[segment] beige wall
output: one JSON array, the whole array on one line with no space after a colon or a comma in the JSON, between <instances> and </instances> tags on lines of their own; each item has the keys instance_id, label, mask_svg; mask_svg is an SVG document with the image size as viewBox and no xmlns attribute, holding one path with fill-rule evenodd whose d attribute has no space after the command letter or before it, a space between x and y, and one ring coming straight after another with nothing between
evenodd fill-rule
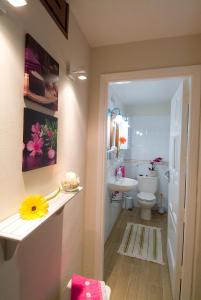
<instances>
[{"instance_id":1,"label":"beige wall","mask_svg":"<svg viewBox=\"0 0 201 300\"><path fill-rule=\"evenodd\" d=\"M201 64L201 35L196 35L194 36L190 36L174 38L170 38L125 44L101 47L92 49L91 73L89 105L88 124L88 135L87 158L87 185L85 213L85 227L87 234L85 242L85 252L84 261L86 274L94 275L98 277L100 276L99 270L96 264L95 257L95 243L96 229L98 225L96 214L95 215L97 204L96 200L97 174L97 169L98 163L97 159L98 149L98 127L99 101L99 92L100 76L101 74L157 68L188 65ZM91 263L91 258L94 258L94 264Z\"/></svg>"},{"instance_id":2,"label":"beige wall","mask_svg":"<svg viewBox=\"0 0 201 300\"><path fill-rule=\"evenodd\" d=\"M82 186L85 182L86 129L88 88L86 82L71 82L65 75L66 63L70 61L76 67L82 66L88 69L89 63L90 49L75 20L70 12L69 41L63 35L38 0L38 1L29 1L29 5L21 9L15 9L5 2L8 10L7 15L0 15L0 101L1 105L0 112L0 216L1 220L17 211L20 203L25 196L31 193L41 193L45 195L56 189L65 171L73 170L80 175ZM3 252L0 246L0 300L46 300L65 299L63 292L67 281L73 272L82 272L83 234L83 217L84 205L83 192L66 205L63 214L54 216L23 242L18 252L11 261L5 262L3 258ZM31 34L60 64L59 109L57 114L59 123L58 136L58 161L57 165L22 173L21 169L22 161L23 113L24 102L23 97L24 47L24 39L27 32ZM37 106L31 103L30 107L34 108ZM41 112L45 110L37 107ZM60 288L62 294L59 298Z\"/></svg>"}]
</instances>

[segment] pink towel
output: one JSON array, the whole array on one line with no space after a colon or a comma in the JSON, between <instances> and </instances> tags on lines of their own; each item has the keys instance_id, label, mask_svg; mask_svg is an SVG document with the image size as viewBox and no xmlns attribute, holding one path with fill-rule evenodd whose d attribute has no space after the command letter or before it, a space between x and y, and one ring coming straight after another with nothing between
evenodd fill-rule
<instances>
[{"instance_id":1,"label":"pink towel","mask_svg":"<svg viewBox=\"0 0 201 300\"><path fill-rule=\"evenodd\" d=\"M88 278L75 274L73 274L72 279L71 296L71 300L91 300L89 299L98 300L103 300L102 290L100 281Z\"/></svg>"}]
</instances>

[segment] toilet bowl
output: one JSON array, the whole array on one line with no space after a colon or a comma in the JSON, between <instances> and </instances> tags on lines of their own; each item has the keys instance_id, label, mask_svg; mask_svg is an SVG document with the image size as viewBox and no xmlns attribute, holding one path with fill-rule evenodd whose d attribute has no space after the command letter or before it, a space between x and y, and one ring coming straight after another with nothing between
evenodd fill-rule
<instances>
[{"instance_id":1,"label":"toilet bowl","mask_svg":"<svg viewBox=\"0 0 201 300\"><path fill-rule=\"evenodd\" d=\"M138 187L139 193L137 194L138 202L141 212L141 219L146 220L151 220L151 208L155 205L156 201L156 198L154 194L156 193L157 189L158 179L157 177L147 176L138 176Z\"/></svg>"}]
</instances>

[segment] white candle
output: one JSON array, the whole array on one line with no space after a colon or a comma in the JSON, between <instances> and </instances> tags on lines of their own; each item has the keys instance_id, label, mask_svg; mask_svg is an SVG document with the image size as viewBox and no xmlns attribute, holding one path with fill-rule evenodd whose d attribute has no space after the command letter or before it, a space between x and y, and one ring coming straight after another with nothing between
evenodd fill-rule
<instances>
[{"instance_id":1,"label":"white candle","mask_svg":"<svg viewBox=\"0 0 201 300\"><path fill-rule=\"evenodd\" d=\"M65 181L62 182L62 186L64 190L68 190L77 188L78 187L80 183L79 178L74 172L67 172L65 177L66 177Z\"/></svg>"},{"instance_id":2,"label":"white candle","mask_svg":"<svg viewBox=\"0 0 201 300\"><path fill-rule=\"evenodd\" d=\"M74 172L67 172L66 175L66 180L69 182L76 180L77 176Z\"/></svg>"}]
</instances>

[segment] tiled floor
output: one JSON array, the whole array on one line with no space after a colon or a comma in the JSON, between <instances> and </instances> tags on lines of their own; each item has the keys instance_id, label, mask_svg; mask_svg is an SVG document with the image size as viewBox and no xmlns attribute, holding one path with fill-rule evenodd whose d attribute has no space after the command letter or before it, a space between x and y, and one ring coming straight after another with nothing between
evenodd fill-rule
<instances>
[{"instance_id":1,"label":"tiled floor","mask_svg":"<svg viewBox=\"0 0 201 300\"><path fill-rule=\"evenodd\" d=\"M139 209L137 207L132 211L123 210L105 246L105 280L112 290L111 300L172 300L169 275L167 263L166 250L166 244L167 236L166 232L167 228L167 216L154 213L151 221L142 221L139 216ZM165 265L162 265L146 261L117 254L117 251L121 241L127 222L131 222L160 227L162 228L163 255L164 257Z\"/></svg>"}]
</instances>

